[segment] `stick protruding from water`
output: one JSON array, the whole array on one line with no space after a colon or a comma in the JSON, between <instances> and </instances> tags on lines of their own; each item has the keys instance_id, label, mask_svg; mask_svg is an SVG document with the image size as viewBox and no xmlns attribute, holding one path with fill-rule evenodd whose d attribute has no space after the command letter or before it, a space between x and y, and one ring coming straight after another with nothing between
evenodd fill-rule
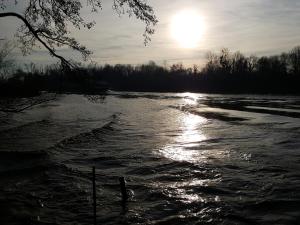
<instances>
[{"instance_id":1,"label":"stick protruding from water","mask_svg":"<svg viewBox=\"0 0 300 225\"><path fill-rule=\"evenodd\" d=\"M127 202L128 198L128 196L126 188L126 181L124 177L119 177L120 187L121 188L122 200L123 203Z\"/></svg>"},{"instance_id":2,"label":"stick protruding from water","mask_svg":"<svg viewBox=\"0 0 300 225\"><path fill-rule=\"evenodd\" d=\"M95 166L93 166L93 213L94 221L94 225L96 225L96 217L97 219L96 212L96 179L95 170Z\"/></svg>"}]
</instances>

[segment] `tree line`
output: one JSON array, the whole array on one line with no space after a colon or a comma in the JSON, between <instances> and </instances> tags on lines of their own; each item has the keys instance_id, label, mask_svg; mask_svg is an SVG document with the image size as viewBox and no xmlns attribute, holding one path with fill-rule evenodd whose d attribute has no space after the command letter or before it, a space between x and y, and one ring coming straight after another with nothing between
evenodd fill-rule
<instances>
[{"instance_id":1,"label":"tree line","mask_svg":"<svg viewBox=\"0 0 300 225\"><path fill-rule=\"evenodd\" d=\"M12 76L8 78L3 75L0 81L0 95L5 96L20 96L37 95L42 91L46 91L60 93L89 93L96 94L104 91L108 89L119 91L174 92L195 92L218 93L241 93L264 94L300 94L300 47L295 47L291 51L278 55L257 57L253 55L246 56L239 52L231 53L228 49L224 48L217 53L209 52L206 56L206 62L201 70L197 65L187 68L181 63L174 64L168 67L159 65L152 61L146 64L136 66L130 65L91 65L83 67L78 67L65 71L58 65L47 66L43 68L39 68L33 64L28 65L24 68L15 70ZM7 70L7 66L3 67Z\"/></svg>"}]
</instances>

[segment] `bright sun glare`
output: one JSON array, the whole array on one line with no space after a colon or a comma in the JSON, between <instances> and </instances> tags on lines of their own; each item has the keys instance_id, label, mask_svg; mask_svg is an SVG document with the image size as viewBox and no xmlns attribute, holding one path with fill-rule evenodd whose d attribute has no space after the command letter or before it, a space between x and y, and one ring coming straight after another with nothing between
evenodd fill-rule
<instances>
[{"instance_id":1,"label":"bright sun glare","mask_svg":"<svg viewBox=\"0 0 300 225\"><path fill-rule=\"evenodd\" d=\"M180 47L189 48L193 48L197 47L203 35L204 31L204 25L203 18L196 12L187 10L185 11L180 12L173 17L171 23L171 31L172 37L182 46Z\"/></svg>"}]
</instances>

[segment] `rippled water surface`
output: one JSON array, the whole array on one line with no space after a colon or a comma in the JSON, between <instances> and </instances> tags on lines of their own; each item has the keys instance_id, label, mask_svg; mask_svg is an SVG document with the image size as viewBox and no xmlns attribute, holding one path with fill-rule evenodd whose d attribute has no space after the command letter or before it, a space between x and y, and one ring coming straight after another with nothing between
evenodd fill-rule
<instances>
[{"instance_id":1,"label":"rippled water surface","mask_svg":"<svg viewBox=\"0 0 300 225\"><path fill-rule=\"evenodd\" d=\"M300 224L300 98L289 96L210 95L186 93L179 94L111 93L103 99L96 96L62 95L55 100L16 114L0 114L0 224L92 224L92 191L91 173L92 167L96 166L97 198L97 224L280 224ZM126 204L122 206L118 179L121 175L126 177L128 189L134 194Z\"/></svg>"}]
</instances>

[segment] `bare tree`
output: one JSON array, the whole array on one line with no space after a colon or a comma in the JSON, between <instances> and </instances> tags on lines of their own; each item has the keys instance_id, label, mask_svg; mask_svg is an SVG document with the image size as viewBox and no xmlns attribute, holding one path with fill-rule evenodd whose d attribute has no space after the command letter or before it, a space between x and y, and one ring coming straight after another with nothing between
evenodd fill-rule
<instances>
[{"instance_id":1,"label":"bare tree","mask_svg":"<svg viewBox=\"0 0 300 225\"><path fill-rule=\"evenodd\" d=\"M220 53L219 60L221 67L222 71L229 74L231 70L231 64L232 66L231 58L231 54L229 50L230 49L225 48L222 48Z\"/></svg>"},{"instance_id":2,"label":"bare tree","mask_svg":"<svg viewBox=\"0 0 300 225\"><path fill-rule=\"evenodd\" d=\"M13 68L14 61L13 60L10 56L11 53L15 47L14 43L10 41L0 41L0 78L3 78L9 74Z\"/></svg>"},{"instance_id":3,"label":"bare tree","mask_svg":"<svg viewBox=\"0 0 300 225\"><path fill-rule=\"evenodd\" d=\"M37 43L39 43L49 51L50 55L59 59L63 66L72 67L71 62L57 53L57 48L64 46L67 46L74 50L80 52L85 61L92 52L78 42L75 38L71 37L68 25L71 25L77 29L84 28L91 29L95 24L94 20L89 22L84 20L79 11L85 6L90 8L92 12L96 12L102 8L102 0L26 0L26 7L24 13L20 14L15 12L6 12L8 3L14 1L17 6L19 0L0 0L0 9L1 7L0 17L14 17L22 21L23 25L17 30L17 36L21 44L21 49L24 54L28 54ZM145 44L150 40L150 36L155 32L153 28L157 22L153 9L146 2L146 0L112 0L112 7L116 13L121 14L127 13L131 16L134 16L145 23L145 27L144 38Z\"/></svg>"},{"instance_id":4,"label":"bare tree","mask_svg":"<svg viewBox=\"0 0 300 225\"><path fill-rule=\"evenodd\" d=\"M207 62L204 68L203 69L204 72L207 73L213 73L217 72L220 68L220 64L219 62L218 55L217 55L214 53L210 51L208 52L207 52L205 57L206 57Z\"/></svg>"},{"instance_id":5,"label":"bare tree","mask_svg":"<svg viewBox=\"0 0 300 225\"><path fill-rule=\"evenodd\" d=\"M247 73L249 69L248 66L248 60L243 54L238 51L239 52L236 52L231 56L232 60L231 59L232 63L231 67L232 71L230 72L234 73L241 74Z\"/></svg>"},{"instance_id":6,"label":"bare tree","mask_svg":"<svg viewBox=\"0 0 300 225\"><path fill-rule=\"evenodd\" d=\"M248 69L250 73L255 72L257 68L257 65L258 57L254 55L250 55L250 57L248 57Z\"/></svg>"},{"instance_id":7,"label":"bare tree","mask_svg":"<svg viewBox=\"0 0 300 225\"><path fill-rule=\"evenodd\" d=\"M296 46L298 47L294 47L289 54L289 58L291 66L292 73L299 75L300 73L300 46Z\"/></svg>"}]
</instances>

